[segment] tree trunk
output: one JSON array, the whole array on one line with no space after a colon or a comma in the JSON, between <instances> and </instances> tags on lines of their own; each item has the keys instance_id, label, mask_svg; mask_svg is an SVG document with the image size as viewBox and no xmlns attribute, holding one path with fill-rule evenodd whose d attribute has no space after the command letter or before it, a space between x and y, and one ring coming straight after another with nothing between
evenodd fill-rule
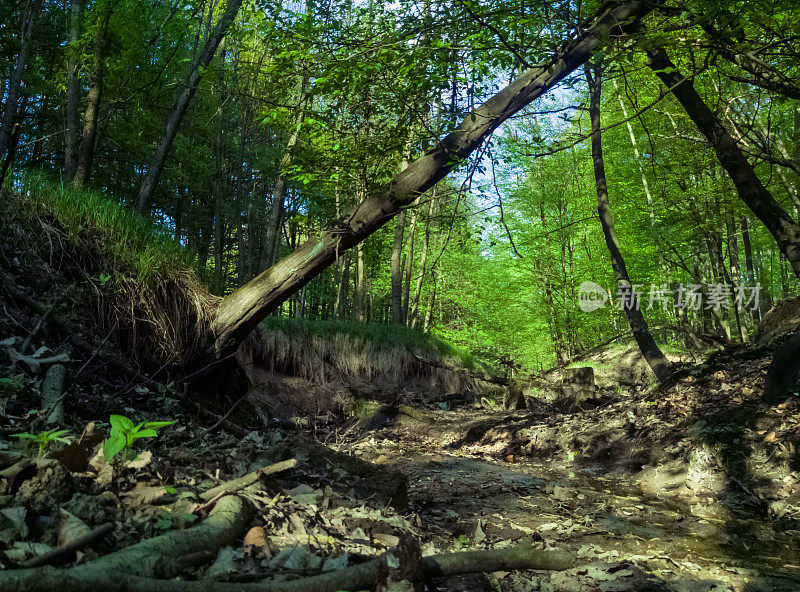
<instances>
[{"instance_id":1,"label":"tree trunk","mask_svg":"<svg viewBox=\"0 0 800 592\"><path fill-rule=\"evenodd\" d=\"M363 243L358 243L356 251L356 276L355 299L355 317L358 322L366 322L366 297L367 293L366 286L366 274L363 256Z\"/></svg>"},{"instance_id":2,"label":"tree trunk","mask_svg":"<svg viewBox=\"0 0 800 592\"><path fill-rule=\"evenodd\" d=\"M279 231L282 220L282 215L285 186L285 175L293 160L292 152L298 140L300 131L310 99L308 89L309 76L304 75L301 80L296 117L289 140L278 168L278 175L273 190L268 227L261 262L261 270L267 269L272 265L277 254L277 246Z\"/></svg>"},{"instance_id":3,"label":"tree trunk","mask_svg":"<svg viewBox=\"0 0 800 592\"><path fill-rule=\"evenodd\" d=\"M431 190L431 195L427 217L425 225L424 241L420 261L420 267L415 284L414 295L409 318L409 325L412 329L417 325L418 311L424 278L427 273L426 265L430 241L431 224L434 216L437 199L437 188L435 187Z\"/></svg>"},{"instance_id":4,"label":"tree trunk","mask_svg":"<svg viewBox=\"0 0 800 592\"><path fill-rule=\"evenodd\" d=\"M107 2L103 13L97 16L101 19L97 33L92 76L89 91L87 97L87 105L84 115L84 123L74 176L72 181L74 186L78 188L84 188L91 176L91 172L97 140L98 120L103 92L105 64L105 52L108 28L111 15L113 11L111 4Z\"/></svg>"},{"instance_id":5,"label":"tree trunk","mask_svg":"<svg viewBox=\"0 0 800 592\"><path fill-rule=\"evenodd\" d=\"M401 256L403 248L405 223L407 214L405 210L401 210L397 217L394 235L394 239L390 262L391 284L392 319L395 324L403 324L404 322L402 311L402 280L403 268L401 260Z\"/></svg>"},{"instance_id":6,"label":"tree trunk","mask_svg":"<svg viewBox=\"0 0 800 592\"><path fill-rule=\"evenodd\" d=\"M165 131L154 152L136 202L136 209L143 213L151 204L172 145L185 115L200 82L218 47L241 7L243 0L228 0L225 11L206 40L203 50L191 69L185 82L185 88L173 106L165 127Z\"/></svg>"},{"instance_id":7,"label":"tree trunk","mask_svg":"<svg viewBox=\"0 0 800 592\"><path fill-rule=\"evenodd\" d=\"M730 212L726 217L726 234L730 265L731 288L735 291L742 284L741 275L738 244L735 219ZM746 326L738 307L734 306L734 311L740 339L744 343L748 343L748 335Z\"/></svg>"},{"instance_id":8,"label":"tree trunk","mask_svg":"<svg viewBox=\"0 0 800 592\"><path fill-rule=\"evenodd\" d=\"M213 187L214 195L214 269L211 286L213 292L220 295L224 293L223 282L223 210L222 206L223 196L227 191L227 182L225 174L226 115L225 66L226 51L225 46L225 38L220 42L220 54L217 87L218 101L217 125L214 149L215 170Z\"/></svg>"},{"instance_id":9,"label":"tree trunk","mask_svg":"<svg viewBox=\"0 0 800 592\"><path fill-rule=\"evenodd\" d=\"M20 49L17 59L15 68L8 85L8 93L3 108L2 118L0 120L0 162L7 162L6 169L10 166L10 161L7 157L11 146L12 135L14 131L19 98L21 91L22 78L25 70L34 26L42 5L42 0L27 0L24 15L22 21L22 29L20 39Z\"/></svg>"},{"instance_id":10,"label":"tree trunk","mask_svg":"<svg viewBox=\"0 0 800 592\"><path fill-rule=\"evenodd\" d=\"M411 221L409 231L408 250L404 275L402 314L403 324L407 324L410 301L411 283L411 278L413 267L416 228L418 216L418 211L415 209L412 210ZM418 204L418 199L414 205Z\"/></svg>"},{"instance_id":11,"label":"tree trunk","mask_svg":"<svg viewBox=\"0 0 800 592\"><path fill-rule=\"evenodd\" d=\"M585 72L590 91L590 111L592 134L592 156L598 200L598 212L618 286L624 290L633 290L612 219L604 166L600 117L602 76L600 68L586 65ZM672 374L672 365L657 345L650 332L646 321L637 301L623 302L623 308L628 320L635 340L642 354L659 381L666 381Z\"/></svg>"},{"instance_id":12,"label":"tree trunk","mask_svg":"<svg viewBox=\"0 0 800 592\"><path fill-rule=\"evenodd\" d=\"M70 0L70 27L68 35L67 60L66 68L67 72L65 116L65 160L64 164L65 178L70 179L74 178L75 171L77 164L77 149L78 133L80 122L79 114L80 86L79 74L80 64L78 45L82 15L86 0Z\"/></svg>"},{"instance_id":13,"label":"tree trunk","mask_svg":"<svg viewBox=\"0 0 800 592\"><path fill-rule=\"evenodd\" d=\"M754 212L776 239L781 252L787 257L796 275L800 276L800 227L779 205L757 176L753 168L739 148L736 142L698 94L692 83L679 73L663 48L652 48L647 51L650 67L675 96L689 116L714 149L721 164L730 176L742 201Z\"/></svg>"},{"instance_id":14,"label":"tree trunk","mask_svg":"<svg viewBox=\"0 0 800 592\"><path fill-rule=\"evenodd\" d=\"M622 36L637 26L637 19L652 10L656 3L635 0L619 4L608 5L579 31L565 49L542 65L529 70L469 114L457 128L372 196L326 230L222 301L211 329L215 337L215 355L224 355L236 350L238 346L263 318L333 262L342 249L349 249L380 228L402 209L446 176L451 170L470 156L496 128L532 101L541 96L582 64L610 38Z\"/></svg>"}]
</instances>

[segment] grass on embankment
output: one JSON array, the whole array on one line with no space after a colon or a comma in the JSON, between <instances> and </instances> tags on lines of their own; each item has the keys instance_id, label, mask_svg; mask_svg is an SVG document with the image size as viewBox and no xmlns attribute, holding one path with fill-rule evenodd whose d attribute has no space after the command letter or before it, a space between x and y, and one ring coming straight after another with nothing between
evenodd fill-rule
<instances>
[{"instance_id":1,"label":"grass on embankment","mask_svg":"<svg viewBox=\"0 0 800 592\"><path fill-rule=\"evenodd\" d=\"M15 173L6 186L0 203L3 231L18 236L19 247L50 265L60 266L62 261L69 261L71 270L64 279L75 285L84 294L80 301L72 304L83 308L92 307L92 317L103 331L116 334L119 345L133 356L149 364L183 364L195 358L203 345L215 300L198 279L190 253L147 219L129 210L98 192L79 190L49 179L43 172ZM53 257L53 250L61 250L67 257Z\"/></svg>"},{"instance_id":2,"label":"grass on embankment","mask_svg":"<svg viewBox=\"0 0 800 592\"><path fill-rule=\"evenodd\" d=\"M260 325L264 343L255 358L269 370L318 382L324 382L333 379L376 381L401 389L407 381L419 380L438 390L457 391L468 387L466 377L423 361L427 360L453 367L473 367L477 364L473 357L460 351L433 336L402 326L346 321L312 321L283 317L269 317Z\"/></svg>"},{"instance_id":3,"label":"grass on embankment","mask_svg":"<svg viewBox=\"0 0 800 592\"><path fill-rule=\"evenodd\" d=\"M15 175L12 183L14 192L26 198L25 207L37 206L53 216L60 224L71 240L78 244L96 249L107 257L110 269L117 270L134 276L142 283L173 273L194 269L194 259L189 252L170 235L152 224L150 220L124 207L115 201L96 191L75 189L71 186L49 180L45 172L31 171Z\"/></svg>"}]
</instances>

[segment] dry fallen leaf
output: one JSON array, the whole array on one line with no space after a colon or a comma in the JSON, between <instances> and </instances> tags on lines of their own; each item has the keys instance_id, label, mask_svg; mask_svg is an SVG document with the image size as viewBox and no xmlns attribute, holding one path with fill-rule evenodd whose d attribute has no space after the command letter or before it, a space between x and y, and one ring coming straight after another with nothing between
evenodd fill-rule
<instances>
[{"instance_id":1,"label":"dry fallen leaf","mask_svg":"<svg viewBox=\"0 0 800 592\"><path fill-rule=\"evenodd\" d=\"M264 555L268 557L270 556L268 544L265 531L263 527L257 526L250 529L245 536L243 544L245 555L259 556Z\"/></svg>"},{"instance_id":2,"label":"dry fallen leaf","mask_svg":"<svg viewBox=\"0 0 800 592\"><path fill-rule=\"evenodd\" d=\"M151 486L144 482L138 482L133 490L123 493L122 496L128 499L129 503L132 507L137 507L158 501L165 496L167 492L165 486Z\"/></svg>"},{"instance_id":3,"label":"dry fallen leaf","mask_svg":"<svg viewBox=\"0 0 800 592\"><path fill-rule=\"evenodd\" d=\"M80 519L62 508L60 511L61 521L58 534L58 549L61 549L78 539L89 533L91 529Z\"/></svg>"}]
</instances>

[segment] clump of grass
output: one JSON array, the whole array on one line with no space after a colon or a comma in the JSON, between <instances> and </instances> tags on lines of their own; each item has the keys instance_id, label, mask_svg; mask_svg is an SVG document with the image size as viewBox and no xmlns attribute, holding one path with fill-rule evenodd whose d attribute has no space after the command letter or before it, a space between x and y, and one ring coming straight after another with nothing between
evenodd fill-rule
<instances>
[{"instance_id":1,"label":"clump of grass","mask_svg":"<svg viewBox=\"0 0 800 592\"><path fill-rule=\"evenodd\" d=\"M90 190L80 190L68 185L50 180L43 171L26 171L14 174L13 185L15 191L29 200L28 205L37 205L55 217L71 239L77 242L94 242L97 249L112 257L110 263L115 270L129 270L141 283L171 273L195 268L193 258L188 251L168 234L155 226L147 219L98 192Z\"/></svg>"},{"instance_id":2,"label":"clump of grass","mask_svg":"<svg viewBox=\"0 0 800 592\"><path fill-rule=\"evenodd\" d=\"M18 220L20 225L41 238L32 238L31 242L42 241L74 253L72 258L80 266L96 308L95 316L104 331L114 330L123 345L142 361L159 364L170 363L182 364L193 360L204 346L216 298L198 281L192 255L162 229L154 226L150 221L98 192L80 190L49 179L42 171L15 172L11 185L12 191L4 190L1 215Z\"/></svg>"}]
</instances>

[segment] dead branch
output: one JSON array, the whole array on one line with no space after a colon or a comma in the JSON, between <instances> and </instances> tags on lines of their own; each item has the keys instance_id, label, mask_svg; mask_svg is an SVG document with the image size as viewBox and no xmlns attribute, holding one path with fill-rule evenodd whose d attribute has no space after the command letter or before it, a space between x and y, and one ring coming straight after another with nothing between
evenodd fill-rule
<instances>
[{"instance_id":1,"label":"dead branch","mask_svg":"<svg viewBox=\"0 0 800 592\"><path fill-rule=\"evenodd\" d=\"M66 545L62 548L51 551L35 557L22 563L19 567L26 568L32 568L41 566L58 564L71 558L76 551L91 544L95 541L111 531L113 527L113 523L105 523Z\"/></svg>"},{"instance_id":2,"label":"dead branch","mask_svg":"<svg viewBox=\"0 0 800 592\"><path fill-rule=\"evenodd\" d=\"M207 501L221 495L228 494L241 490L255 483L262 477L266 476L294 468L297 464L297 460L293 458L291 459L279 462L249 473L241 477L228 481L210 489L200 495L200 498Z\"/></svg>"}]
</instances>

